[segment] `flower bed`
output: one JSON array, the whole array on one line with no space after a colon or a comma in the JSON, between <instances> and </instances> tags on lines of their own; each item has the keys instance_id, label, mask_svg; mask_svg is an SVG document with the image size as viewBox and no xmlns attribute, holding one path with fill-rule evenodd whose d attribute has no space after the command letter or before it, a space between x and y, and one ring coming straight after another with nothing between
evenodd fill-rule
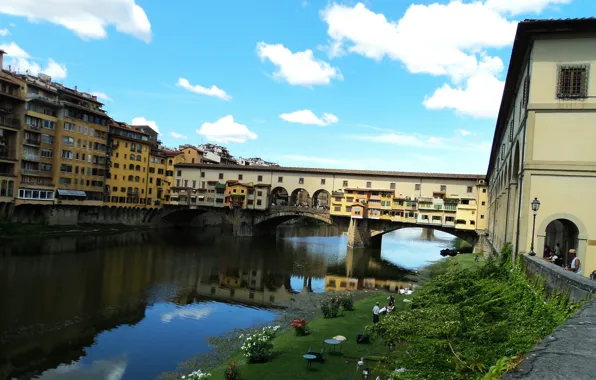
<instances>
[{"instance_id":1,"label":"flower bed","mask_svg":"<svg viewBox=\"0 0 596 380\"><path fill-rule=\"evenodd\" d=\"M262 328L262 330L248 335L240 335L239 339L243 339L243 343L241 349L245 357L251 362L265 362L271 354L271 350L274 346L271 342L274 338L280 326L271 326Z\"/></svg>"},{"instance_id":2,"label":"flower bed","mask_svg":"<svg viewBox=\"0 0 596 380\"><path fill-rule=\"evenodd\" d=\"M211 376L211 374L209 373L205 373L200 370L197 370L187 375L183 375L181 378L181 379L188 380L198 380L205 379Z\"/></svg>"}]
</instances>

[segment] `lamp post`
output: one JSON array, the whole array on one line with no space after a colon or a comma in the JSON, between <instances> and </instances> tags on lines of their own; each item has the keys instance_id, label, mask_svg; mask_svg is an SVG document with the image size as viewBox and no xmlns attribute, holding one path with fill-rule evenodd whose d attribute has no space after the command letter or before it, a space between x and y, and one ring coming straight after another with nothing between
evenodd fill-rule
<instances>
[{"instance_id":1,"label":"lamp post","mask_svg":"<svg viewBox=\"0 0 596 380\"><path fill-rule=\"evenodd\" d=\"M535 199L531 202L531 206L533 211L533 226L532 233L531 248L529 254L531 256L535 256L534 247L535 226L536 218L538 211L540 207L540 202L537 198L533 198Z\"/></svg>"}]
</instances>

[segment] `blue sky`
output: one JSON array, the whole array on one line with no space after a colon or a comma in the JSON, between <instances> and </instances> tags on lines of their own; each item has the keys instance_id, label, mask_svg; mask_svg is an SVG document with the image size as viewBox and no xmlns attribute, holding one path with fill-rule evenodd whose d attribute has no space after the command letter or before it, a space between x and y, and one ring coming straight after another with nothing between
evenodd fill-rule
<instances>
[{"instance_id":1,"label":"blue sky","mask_svg":"<svg viewBox=\"0 0 596 380\"><path fill-rule=\"evenodd\" d=\"M596 2L589 0L544 0L420 1L394 0L330 1L301 0L209 1L175 0L78 0L74 6L67 0L1 0L0 5L0 48L8 52L3 65L20 71L45 72L66 85L99 94L110 116L119 121L156 125L166 146L212 142L225 144L236 157L258 156L288 166L444 172L486 173L495 121L517 21L527 18L589 17L596 14Z\"/></svg>"}]
</instances>

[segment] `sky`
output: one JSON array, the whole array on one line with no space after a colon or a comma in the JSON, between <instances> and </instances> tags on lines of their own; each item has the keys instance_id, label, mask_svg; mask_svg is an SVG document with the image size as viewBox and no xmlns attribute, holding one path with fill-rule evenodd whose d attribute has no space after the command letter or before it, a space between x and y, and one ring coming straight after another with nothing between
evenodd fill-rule
<instances>
[{"instance_id":1,"label":"sky","mask_svg":"<svg viewBox=\"0 0 596 380\"><path fill-rule=\"evenodd\" d=\"M184 0L1 0L0 5L0 48L7 52L3 68L33 73L44 72L62 84L96 94L112 118L132 124L147 124L158 130L165 145L216 143L227 146L235 157L260 157L286 166L481 174L486 173L494 129L517 23L523 19L587 17L596 16L596 0L363 0L359 1L295 0L224 0L210 1Z\"/></svg>"}]
</instances>

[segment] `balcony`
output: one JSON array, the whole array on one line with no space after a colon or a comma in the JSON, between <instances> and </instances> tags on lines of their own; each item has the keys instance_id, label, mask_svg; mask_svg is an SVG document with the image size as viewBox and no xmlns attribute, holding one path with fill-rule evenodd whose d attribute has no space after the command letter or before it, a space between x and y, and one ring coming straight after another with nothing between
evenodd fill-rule
<instances>
[{"instance_id":1,"label":"balcony","mask_svg":"<svg viewBox=\"0 0 596 380\"><path fill-rule=\"evenodd\" d=\"M29 161L40 161L40 157L39 155L23 153L22 158L23 159Z\"/></svg>"},{"instance_id":2,"label":"balcony","mask_svg":"<svg viewBox=\"0 0 596 380\"><path fill-rule=\"evenodd\" d=\"M27 127L27 129L34 131L39 131L37 132L41 131L41 126L31 125L33 124L28 124Z\"/></svg>"},{"instance_id":3,"label":"balcony","mask_svg":"<svg viewBox=\"0 0 596 380\"><path fill-rule=\"evenodd\" d=\"M27 93L26 99L29 101L33 100L45 103L45 104L57 107L61 105L59 101L60 100L50 98L42 95L29 93L28 95Z\"/></svg>"},{"instance_id":4,"label":"balcony","mask_svg":"<svg viewBox=\"0 0 596 380\"><path fill-rule=\"evenodd\" d=\"M14 129L20 129L21 125L21 121L19 119L15 118L0 116L0 127L6 127Z\"/></svg>"},{"instance_id":5,"label":"balcony","mask_svg":"<svg viewBox=\"0 0 596 380\"><path fill-rule=\"evenodd\" d=\"M34 175L38 175L40 174L40 170L38 169L25 168L21 168L21 173L24 174Z\"/></svg>"},{"instance_id":6,"label":"balcony","mask_svg":"<svg viewBox=\"0 0 596 380\"><path fill-rule=\"evenodd\" d=\"M0 87L0 95L6 95L11 97L15 99L22 100L19 96L19 91L17 90L15 91L14 87L6 87L4 88ZM1 108L1 104L0 106Z\"/></svg>"},{"instance_id":7,"label":"balcony","mask_svg":"<svg viewBox=\"0 0 596 380\"><path fill-rule=\"evenodd\" d=\"M16 160L16 158L15 151L6 146L0 146L0 159L9 160Z\"/></svg>"},{"instance_id":8,"label":"balcony","mask_svg":"<svg viewBox=\"0 0 596 380\"><path fill-rule=\"evenodd\" d=\"M41 139L25 138L25 144L27 145L40 146L41 144Z\"/></svg>"}]
</instances>

